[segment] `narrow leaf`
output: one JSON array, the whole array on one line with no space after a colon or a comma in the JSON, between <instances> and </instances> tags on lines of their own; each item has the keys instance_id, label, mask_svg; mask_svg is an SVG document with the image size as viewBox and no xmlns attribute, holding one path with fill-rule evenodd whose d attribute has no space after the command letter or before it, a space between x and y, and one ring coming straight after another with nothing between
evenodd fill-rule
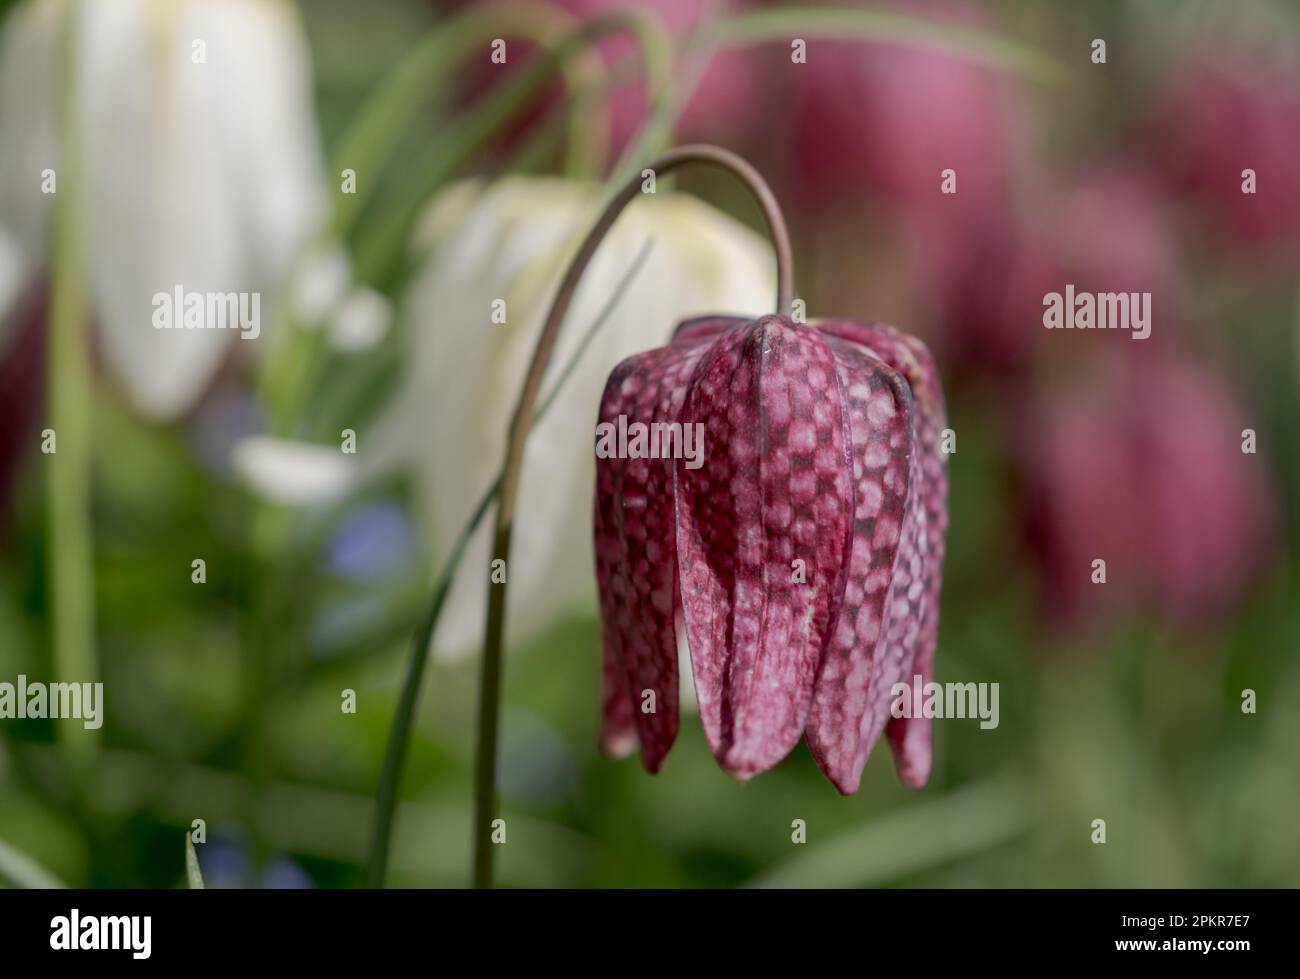
<instances>
[{"instance_id":1,"label":"narrow leaf","mask_svg":"<svg viewBox=\"0 0 1300 979\"><path fill-rule=\"evenodd\" d=\"M0 839L0 882L19 888L28 889L58 889L67 886L25 854Z\"/></svg>"},{"instance_id":2,"label":"narrow leaf","mask_svg":"<svg viewBox=\"0 0 1300 979\"><path fill-rule=\"evenodd\" d=\"M190 889L206 889L194 846L190 835L187 831L185 843L185 857L187 878Z\"/></svg>"}]
</instances>

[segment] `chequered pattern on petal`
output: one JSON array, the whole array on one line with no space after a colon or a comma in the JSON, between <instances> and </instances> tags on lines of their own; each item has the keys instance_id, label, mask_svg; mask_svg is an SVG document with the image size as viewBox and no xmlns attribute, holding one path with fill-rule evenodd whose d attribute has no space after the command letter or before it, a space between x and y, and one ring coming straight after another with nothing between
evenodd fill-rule
<instances>
[{"instance_id":1,"label":"chequered pattern on petal","mask_svg":"<svg viewBox=\"0 0 1300 979\"><path fill-rule=\"evenodd\" d=\"M822 335L775 316L730 329L715 340L696 368L680 415L683 424L703 423L706 455L702 469L677 464L677 540L683 610L701 715L711 747L724 769L742 778L774 766L796 745L805 725L824 648L843 587L852 517L851 458L835 358Z\"/></svg>"},{"instance_id":2,"label":"chequered pattern on petal","mask_svg":"<svg viewBox=\"0 0 1300 979\"><path fill-rule=\"evenodd\" d=\"M892 687L916 674L932 679L947 512L947 474L938 439L946 421L938 375L924 344L889 327L833 321L803 328L776 316L752 321L708 316L681 324L668 347L628 359L613 372L602 400L600 422L703 424L704 466L693 470L685 460L598 459L595 501L596 556L604 641L604 751L628 751L639 742L645 767L657 771L677 732L676 628L684 621L705 733L723 769L742 778L771 767L805 734L818 765L842 793L856 791L869 749L886 729L902 781L922 786L930 770L930 720L890 718ZM641 710L645 692L655 692L655 712Z\"/></svg>"},{"instance_id":3,"label":"chequered pattern on petal","mask_svg":"<svg viewBox=\"0 0 1300 979\"><path fill-rule=\"evenodd\" d=\"M908 379L914 402L915 456L912 464L913 486L890 601L890 620L886 631L890 649L883 657L873 693L881 721L886 717L894 682L910 683L918 673L926 684L933 679L934 656L937 643L940 591L947 522L947 458L940 450L940 436L947 423L941 386L933 359L922 342L885 325L837 322L818 324L825 332L848 339L866 348ZM888 718L888 733L900 779L917 788L927 782L931 761L931 720L924 717Z\"/></svg>"},{"instance_id":4,"label":"chequered pattern on petal","mask_svg":"<svg viewBox=\"0 0 1300 979\"><path fill-rule=\"evenodd\" d=\"M880 658L891 651L887 640L887 615L900 539L907 517L913 448L913 411L910 391L903 377L862 348L832 335L826 341L835 355L852 441L854 520L845 588L817 684L806 733L810 751L825 774L842 794L855 793L868 754L883 724L874 690L881 668Z\"/></svg>"},{"instance_id":5,"label":"chequered pattern on petal","mask_svg":"<svg viewBox=\"0 0 1300 979\"><path fill-rule=\"evenodd\" d=\"M677 594L672 460L640 458L597 458L594 510L595 561L603 635L603 722L599 746L608 754L626 754L639 741L644 767L657 772L678 731L678 680L676 638ZM697 336L675 340L670 346L630 357L616 368L607 382L597 422L617 423L621 414L629 424L675 421L692 371L711 339L727 325L698 321Z\"/></svg>"},{"instance_id":6,"label":"chequered pattern on petal","mask_svg":"<svg viewBox=\"0 0 1300 979\"><path fill-rule=\"evenodd\" d=\"M908 462L911 483L890 591L882 640L876 653L869 691L870 706L862 736L867 745L873 745L888 724L895 722L890 713L895 685L901 682L910 684L921 645L920 641L929 604L925 589L925 513L919 502L918 451L914 446ZM902 760L896 755L896 767ZM928 756L925 770L928 777Z\"/></svg>"}]
</instances>

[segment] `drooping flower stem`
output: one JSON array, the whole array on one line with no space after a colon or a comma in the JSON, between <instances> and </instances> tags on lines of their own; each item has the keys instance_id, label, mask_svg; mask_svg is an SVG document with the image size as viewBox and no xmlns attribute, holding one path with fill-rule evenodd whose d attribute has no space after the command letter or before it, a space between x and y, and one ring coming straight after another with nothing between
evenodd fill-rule
<instances>
[{"instance_id":1,"label":"drooping flower stem","mask_svg":"<svg viewBox=\"0 0 1300 979\"><path fill-rule=\"evenodd\" d=\"M439 572L430 605L414 635L399 700L390 731L376 801L367 874L368 887L384 887L399 786L431 642L444 605L468 545L496 498L501 484L499 473L480 498L467 524L463 527ZM591 325L534 415L534 424L540 422L555 401L596 335L613 313L633 280L648 258L654 244L653 239L648 239Z\"/></svg>"},{"instance_id":2,"label":"drooping flower stem","mask_svg":"<svg viewBox=\"0 0 1300 979\"><path fill-rule=\"evenodd\" d=\"M582 61L594 57L594 46L607 37L628 33L639 47L650 113L662 117L668 99L672 54L663 30L654 17L633 11L619 11L578 26L554 10L529 4L513 4L461 16L451 27L432 36L400 67L356 119L335 158L339 165L359 159L375 169L391 155L406 122L414 115L436 80L458 63L464 51L512 29L542 45L544 50L514 79L502 84L451 136L431 174L426 174L418 195L422 200L455 171L558 70L565 73L574 99L569 115L571 160L576 143L584 151L590 135L604 130L603 111L590 112L603 92L593 88ZM432 637L464 551L498 493L500 475L485 492L439 572L430 606L416 631L382 767L371 838L367 882L372 887L384 886L399 786ZM648 242L615 290L533 420L540 419L650 253ZM419 209L404 200L394 222L381 221L380 242L405 240L409 215ZM350 198L335 205L335 232L342 236L356 218L357 202ZM271 369L264 376L278 381L266 390L286 387L283 374ZM283 402L293 407L281 413L286 421L297 417L297 399L291 397ZM290 359L300 363L315 359L298 351ZM574 28L557 40L561 27ZM309 333L303 342L311 344L317 335Z\"/></svg>"},{"instance_id":3,"label":"drooping flower stem","mask_svg":"<svg viewBox=\"0 0 1300 979\"><path fill-rule=\"evenodd\" d=\"M583 275L597 248L626 206L643 193L647 174L636 174L611 199L583 241L559 285L538 340L511 422L496 511L491 568L507 568L525 446L534 418L535 405L566 314ZM503 581L490 583L481 676L473 822L474 856L474 886L492 887L494 858L493 825L496 815L496 777L502 654L506 609L508 571ZM789 313L794 296L792 254L786 223L772 191L754 168L737 155L712 145L688 145L666 152L646 168L656 178L689 165L703 164L719 167L733 174L748 188L763 213L776 255L777 276L776 313Z\"/></svg>"}]
</instances>

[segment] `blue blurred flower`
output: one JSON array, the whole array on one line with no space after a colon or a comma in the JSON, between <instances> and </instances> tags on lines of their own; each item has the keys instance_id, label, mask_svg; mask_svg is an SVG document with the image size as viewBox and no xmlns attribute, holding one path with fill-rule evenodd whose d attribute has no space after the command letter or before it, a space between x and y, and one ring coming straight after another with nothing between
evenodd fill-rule
<instances>
[{"instance_id":1,"label":"blue blurred flower","mask_svg":"<svg viewBox=\"0 0 1300 979\"><path fill-rule=\"evenodd\" d=\"M344 521L335 534L329 546L327 564L332 573L349 581L370 582L383 579L412 566L415 560L416 550L414 543L415 529L402 507L393 501L362 505Z\"/></svg>"},{"instance_id":2,"label":"blue blurred flower","mask_svg":"<svg viewBox=\"0 0 1300 979\"><path fill-rule=\"evenodd\" d=\"M236 829L213 836L208 842L195 846L205 887L211 889L309 889L315 886L310 876L296 862L285 856L277 856L260 868L255 867L241 831Z\"/></svg>"}]
</instances>

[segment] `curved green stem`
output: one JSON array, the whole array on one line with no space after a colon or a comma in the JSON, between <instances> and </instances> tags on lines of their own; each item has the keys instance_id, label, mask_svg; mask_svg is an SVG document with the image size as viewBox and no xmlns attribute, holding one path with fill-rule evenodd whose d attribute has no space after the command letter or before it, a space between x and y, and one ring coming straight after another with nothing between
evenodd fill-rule
<instances>
[{"instance_id":1,"label":"curved green stem","mask_svg":"<svg viewBox=\"0 0 1300 979\"><path fill-rule=\"evenodd\" d=\"M346 167L358 173L357 193L336 196L332 230L341 237L374 187L374 177L393 153L403 134L432 95L470 55L488 57L490 41L500 38L521 38L532 41L550 51L575 25L574 19L556 9L533 3L507 3L470 10L439 26L396 67L379 91L368 100L338 144L330 160L334 178ZM596 156L599 151L593 144L604 138L604 126L591 126L589 117L571 119L570 138L575 153ZM594 56L582 60L567 58L557 62L571 90L577 90L589 75L601 70Z\"/></svg>"},{"instance_id":2,"label":"curved green stem","mask_svg":"<svg viewBox=\"0 0 1300 979\"><path fill-rule=\"evenodd\" d=\"M431 603L413 638L406 671L383 762L372 830L370 856L367 873L367 886L381 888L385 883L398 792L420 691L434 631L464 553L498 491L501 479L499 475L477 503L469 521L455 542L438 577Z\"/></svg>"},{"instance_id":3,"label":"curved green stem","mask_svg":"<svg viewBox=\"0 0 1300 979\"><path fill-rule=\"evenodd\" d=\"M556 71L590 54L594 46L610 36L627 33L637 40L652 108L668 98L670 53L663 31L650 17L624 10L588 22L531 61L525 70L504 82L484 103L482 107L452 131L435 165L420 173L413 190L378 223L376 231L365 236L357 248L358 275L364 280L372 282L382 269L391 267L407 238L420 208L410 202L425 200L472 158L494 132L511 119ZM605 86L592 81L570 87L572 115L582 115L605 91Z\"/></svg>"},{"instance_id":4,"label":"curved green stem","mask_svg":"<svg viewBox=\"0 0 1300 979\"><path fill-rule=\"evenodd\" d=\"M368 887L384 887L399 786L431 642L443 607L467 547L499 491L503 474L499 473L477 503L470 519L457 538L439 573L427 613L414 634L406 671L385 754L377 796L367 875ZM556 380L550 392L537 410L534 423L541 421L578 365L593 339L608 319L648 257L653 243L648 240L618 284Z\"/></svg>"},{"instance_id":5,"label":"curved green stem","mask_svg":"<svg viewBox=\"0 0 1300 979\"><path fill-rule=\"evenodd\" d=\"M1061 62L1023 45L989 33L889 12L838 7L798 7L765 10L721 18L700 29L687 43L675 97L659 103L640 139L630 144L620 164L620 172L650 155L669 133L693 93L708 59L722 50L776 43L789 44L793 39L893 43L937 50L995 69L1024 76L1040 84L1056 84L1066 75Z\"/></svg>"},{"instance_id":6,"label":"curved green stem","mask_svg":"<svg viewBox=\"0 0 1300 979\"><path fill-rule=\"evenodd\" d=\"M494 529L492 566L507 568L525 445L533 422L534 407L565 317L584 272L599 245L627 205L643 192L641 174L634 175L609 202L582 243L561 280L541 332L512 419L502 475ZM475 887L492 887L494 847L490 836L496 810L496 773L502 653L506 612L507 580L489 584L487 617L481 673L473 835ZM737 177L749 190L763 212L776 253L777 279L776 313L788 311L794 294L791 246L783 215L769 187L753 167L732 152L707 145L690 145L674 149L655 160L647 169L660 177L687 165L704 164L720 167Z\"/></svg>"},{"instance_id":7,"label":"curved green stem","mask_svg":"<svg viewBox=\"0 0 1300 979\"><path fill-rule=\"evenodd\" d=\"M355 193L334 192L330 224L304 246L290 271L285 295L292 297L295 284L312 254L347 236L382 171L418 113L472 52L486 58L491 41L499 37L522 38L540 44L545 52L569 32L576 21L558 10L531 3L504 3L488 9L473 9L436 26L392 71L381 86L358 111L331 154L328 181L339 180L346 169L355 173ZM259 393L268 410L273 433L287 434L296 420L302 401L321 372L325 340L320 333L289 329L293 321L292 298L280 303L270 335L270 350L259 375ZM570 119L570 153L592 162L603 155L603 148L588 145L603 134L604 128L598 117L595 125L584 119ZM588 75L601 69L593 54L583 59L568 58L554 63L543 73L529 75L537 89L556 68L562 68L572 90L586 84ZM499 110L507 100L495 92L485 109L473 113L458 131L468 140L481 140L491 135L492 129L471 126L475 115ZM456 167L479 145L472 141L466 149L449 146L446 158L456 157Z\"/></svg>"},{"instance_id":8,"label":"curved green stem","mask_svg":"<svg viewBox=\"0 0 1300 979\"><path fill-rule=\"evenodd\" d=\"M690 46L695 50L712 53L724 49L778 42L790 43L795 38L809 39L897 43L937 50L996 69L1020 74L1042 84L1058 83L1065 70L1059 62L1024 45L991 33L887 11L829 7L771 8L720 19L699 31Z\"/></svg>"}]
</instances>

